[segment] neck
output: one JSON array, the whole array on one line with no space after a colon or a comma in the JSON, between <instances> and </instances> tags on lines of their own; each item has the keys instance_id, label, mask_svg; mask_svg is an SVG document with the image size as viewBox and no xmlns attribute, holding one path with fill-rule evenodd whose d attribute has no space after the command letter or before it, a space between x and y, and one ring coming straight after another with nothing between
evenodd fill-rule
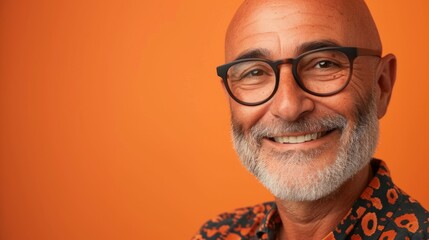
<instances>
[{"instance_id":1,"label":"neck","mask_svg":"<svg viewBox=\"0 0 429 240\"><path fill-rule=\"evenodd\" d=\"M277 239L286 239L290 240L297 239L322 239L332 231L349 211L353 204L365 188L372 177L372 171L369 163L354 177L346 182L334 193L321 199L314 201L298 202L276 199L276 201L282 222L282 226Z\"/></svg>"}]
</instances>

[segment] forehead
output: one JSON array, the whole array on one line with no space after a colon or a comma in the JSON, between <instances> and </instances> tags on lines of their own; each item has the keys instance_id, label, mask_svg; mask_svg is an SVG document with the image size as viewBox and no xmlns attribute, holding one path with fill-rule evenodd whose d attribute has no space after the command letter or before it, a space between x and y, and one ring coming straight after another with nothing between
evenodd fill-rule
<instances>
[{"instance_id":1,"label":"forehead","mask_svg":"<svg viewBox=\"0 0 429 240\"><path fill-rule=\"evenodd\" d=\"M287 1L273 2L256 5L248 9L242 9L242 12L237 14L230 27L226 42L226 55L227 61L231 61L242 53L255 48L261 48L266 49L273 55L270 57L290 57L297 54L297 49L303 44L316 41L328 41L337 43L339 45L354 45L353 41L354 29L341 5L323 4L317 1Z\"/></svg>"}]
</instances>

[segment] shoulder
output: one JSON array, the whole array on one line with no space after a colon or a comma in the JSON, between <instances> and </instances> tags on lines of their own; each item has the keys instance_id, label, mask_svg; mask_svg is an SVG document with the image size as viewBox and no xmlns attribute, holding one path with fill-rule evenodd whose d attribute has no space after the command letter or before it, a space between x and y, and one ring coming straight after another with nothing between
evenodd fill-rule
<instances>
[{"instance_id":1,"label":"shoulder","mask_svg":"<svg viewBox=\"0 0 429 240\"><path fill-rule=\"evenodd\" d=\"M260 226L267 215L275 206L275 202L268 202L248 207L238 208L232 211L223 213L219 215L214 218L207 221L200 229L197 235L195 235L192 239L196 240L199 239L222 239L228 236L228 237L235 236L239 239L246 237L254 236L255 232Z\"/></svg>"},{"instance_id":2,"label":"shoulder","mask_svg":"<svg viewBox=\"0 0 429 240\"><path fill-rule=\"evenodd\" d=\"M429 239L429 212L416 200L411 197L399 188L401 198L396 210L393 214L390 224L386 226L386 230L390 230L395 233L396 237L403 237L408 236L419 239Z\"/></svg>"}]
</instances>

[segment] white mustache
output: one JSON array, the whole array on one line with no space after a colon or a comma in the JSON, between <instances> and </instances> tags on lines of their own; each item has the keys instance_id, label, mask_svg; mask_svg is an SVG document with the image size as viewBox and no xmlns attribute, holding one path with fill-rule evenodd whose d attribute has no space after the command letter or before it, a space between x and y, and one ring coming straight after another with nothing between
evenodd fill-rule
<instances>
[{"instance_id":1,"label":"white mustache","mask_svg":"<svg viewBox=\"0 0 429 240\"><path fill-rule=\"evenodd\" d=\"M328 115L318 119L312 118L302 118L294 122L290 122L279 119L269 123L264 123L260 122L254 125L249 131L251 137L259 143L264 138L271 138L275 136L283 135L289 133L306 133L328 131L335 129L339 129L341 131L346 128L347 124L346 118L338 114L334 115ZM244 133L241 128L239 124L232 122L234 134L244 135Z\"/></svg>"}]
</instances>

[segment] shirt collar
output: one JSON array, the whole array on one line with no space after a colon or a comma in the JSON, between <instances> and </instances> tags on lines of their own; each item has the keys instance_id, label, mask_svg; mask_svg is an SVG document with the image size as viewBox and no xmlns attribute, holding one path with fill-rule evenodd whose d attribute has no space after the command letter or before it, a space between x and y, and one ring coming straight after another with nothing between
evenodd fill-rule
<instances>
[{"instance_id":1,"label":"shirt collar","mask_svg":"<svg viewBox=\"0 0 429 240\"><path fill-rule=\"evenodd\" d=\"M277 231L280 229L281 223L281 219L279 215L277 207L275 203L273 203L270 207L272 208L267 212L266 216L262 219L261 224L258 228L256 232L257 239L275 239Z\"/></svg>"},{"instance_id":2,"label":"shirt collar","mask_svg":"<svg viewBox=\"0 0 429 240\"><path fill-rule=\"evenodd\" d=\"M378 219L381 220L388 218L394 213L398 206L398 203L401 202L402 195L400 191L394 184L390 176L390 172L386 164L382 161L377 159L371 160L371 167L375 173L374 176L354 204L348 213L338 225L334 231L329 234L337 239L345 239L353 230L358 222L362 223L358 226L363 228L364 232L366 231L370 232L376 230L372 228L377 226L378 230L381 232L385 225L377 225ZM371 223L365 226L365 223Z\"/></svg>"},{"instance_id":3,"label":"shirt collar","mask_svg":"<svg viewBox=\"0 0 429 240\"><path fill-rule=\"evenodd\" d=\"M325 239L345 239L353 229L357 222L361 221L362 217L367 215L379 219L390 215L394 212L401 197L400 190L396 188L392 181L387 165L382 160L374 159L371 163L371 167L375 173L368 185L361 194L348 213L337 226L335 230L327 235ZM265 216L258 227L256 233L257 239L274 239L281 226L281 219L279 215L277 205L273 203Z\"/></svg>"}]
</instances>

